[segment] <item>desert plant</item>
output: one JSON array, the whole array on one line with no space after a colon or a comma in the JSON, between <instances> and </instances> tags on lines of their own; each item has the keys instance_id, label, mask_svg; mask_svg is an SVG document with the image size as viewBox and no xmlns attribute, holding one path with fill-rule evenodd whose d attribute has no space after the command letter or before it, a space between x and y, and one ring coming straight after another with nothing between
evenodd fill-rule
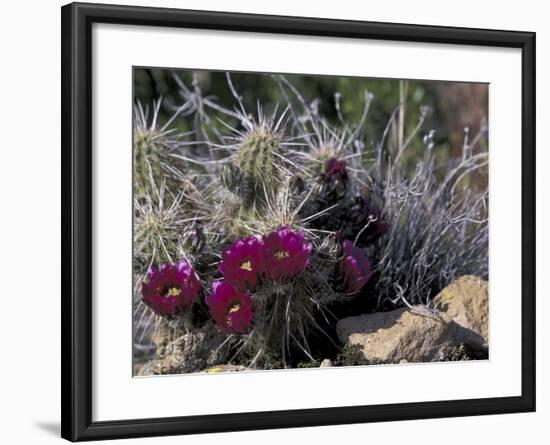
<instances>
[{"instance_id":1,"label":"desert plant","mask_svg":"<svg viewBox=\"0 0 550 445\"><path fill-rule=\"evenodd\" d=\"M474 273L486 278L488 271L487 190L469 190L466 183L471 174L487 166L487 152L472 153L484 135L465 139L462 158L438 164L434 151L433 131L422 130L430 111L421 108L418 123L408 135L403 127L404 103L399 102L382 135L373 143L365 124L374 95L363 92L363 110L357 123L348 122L339 106L339 95L334 98L338 122L330 122L319 113L316 102L307 101L285 76L270 76L286 101L282 113L276 107L267 113L258 103L255 113L249 113L227 73L227 87L234 101L233 109L220 104L213 97L204 97L197 78L190 88L174 73L184 104L173 108L171 117L161 126L155 121L160 101L154 107L153 123L148 125L143 106L136 104L134 149L135 157L135 250L137 278L149 270L169 270L182 261L200 279L181 311L164 311L163 297L178 298L185 285L170 283L155 293L151 289L151 272L144 278L143 287L149 292L136 302L136 319L146 320L151 307L174 329L179 329L177 313L188 311L194 302L210 313L237 359L239 355L249 357L248 365L260 367L281 359L282 366L290 366L292 353L316 362L308 340L313 332L332 341L325 328L333 324L332 307L358 298L371 300L373 309L383 310L406 304L429 304L430 296L460 274ZM412 171L407 153L412 147L424 149ZM169 128L185 118L192 133L179 133ZM387 148L389 130L398 131L397 147Z\"/></svg>"}]
</instances>

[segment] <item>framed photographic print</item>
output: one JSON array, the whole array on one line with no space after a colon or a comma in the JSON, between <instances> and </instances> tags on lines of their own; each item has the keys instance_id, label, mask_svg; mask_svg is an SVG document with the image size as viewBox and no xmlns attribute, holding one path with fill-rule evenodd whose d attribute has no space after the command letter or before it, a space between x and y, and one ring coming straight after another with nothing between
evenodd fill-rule
<instances>
[{"instance_id":1,"label":"framed photographic print","mask_svg":"<svg viewBox=\"0 0 550 445\"><path fill-rule=\"evenodd\" d=\"M535 402L535 33L74 3L62 8L62 437L74 441L534 411Z\"/></svg>"}]
</instances>

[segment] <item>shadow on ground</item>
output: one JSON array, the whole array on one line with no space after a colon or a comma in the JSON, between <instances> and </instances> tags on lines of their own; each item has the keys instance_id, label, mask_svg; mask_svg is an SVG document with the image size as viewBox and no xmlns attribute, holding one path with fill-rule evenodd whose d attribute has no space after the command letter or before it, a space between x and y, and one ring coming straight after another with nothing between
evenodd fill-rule
<instances>
[{"instance_id":1,"label":"shadow on ground","mask_svg":"<svg viewBox=\"0 0 550 445\"><path fill-rule=\"evenodd\" d=\"M35 423L36 426L49 434L58 437L62 436L61 435L61 427L59 422L51 421L40 421Z\"/></svg>"}]
</instances>

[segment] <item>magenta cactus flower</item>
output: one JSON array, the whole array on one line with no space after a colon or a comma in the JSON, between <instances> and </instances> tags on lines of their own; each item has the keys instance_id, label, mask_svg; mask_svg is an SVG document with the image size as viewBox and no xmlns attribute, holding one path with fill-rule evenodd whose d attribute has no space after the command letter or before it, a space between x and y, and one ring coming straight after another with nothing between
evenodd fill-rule
<instances>
[{"instance_id":1,"label":"magenta cactus flower","mask_svg":"<svg viewBox=\"0 0 550 445\"><path fill-rule=\"evenodd\" d=\"M265 258L266 270L268 277L273 280L286 279L294 277L302 273L305 269L308 263L312 249L312 244L305 241L303 231L297 234L287 227L283 226L265 236L263 248Z\"/></svg>"},{"instance_id":2,"label":"magenta cactus flower","mask_svg":"<svg viewBox=\"0 0 550 445\"><path fill-rule=\"evenodd\" d=\"M236 334L245 334L249 329L252 323L253 317L253 312L252 301L248 293L240 291L225 281L218 281L213 284L213 291L205 300L210 312L212 318L220 329L227 333Z\"/></svg>"},{"instance_id":3,"label":"magenta cactus flower","mask_svg":"<svg viewBox=\"0 0 550 445\"><path fill-rule=\"evenodd\" d=\"M324 170L320 176L321 183L321 187L319 191L319 197L327 207L334 204L346 195L348 174L345 161L334 158L329 158L324 165Z\"/></svg>"},{"instance_id":4,"label":"magenta cactus flower","mask_svg":"<svg viewBox=\"0 0 550 445\"><path fill-rule=\"evenodd\" d=\"M262 250L263 242L259 239L252 235L244 239L240 239L234 242L222 255L222 261L219 265L219 270L224 276L225 280L241 290L254 289L265 272L265 263Z\"/></svg>"},{"instance_id":5,"label":"magenta cactus flower","mask_svg":"<svg viewBox=\"0 0 550 445\"><path fill-rule=\"evenodd\" d=\"M142 285L142 301L158 315L171 319L189 309L193 302L197 299L201 286L200 282L194 270L187 260L182 260L174 264L164 263L158 267L152 266L148 271L146 277Z\"/></svg>"},{"instance_id":6,"label":"magenta cactus flower","mask_svg":"<svg viewBox=\"0 0 550 445\"><path fill-rule=\"evenodd\" d=\"M339 160L335 158L329 158L325 163L325 171L324 173L325 177L338 180L343 181L347 180L348 175L347 174L346 165L345 161Z\"/></svg>"},{"instance_id":7,"label":"magenta cactus flower","mask_svg":"<svg viewBox=\"0 0 550 445\"><path fill-rule=\"evenodd\" d=\"M368 282L372 275L372 273L369 260L363 250L353 245L352 241L346 240L342 243L343 251L343 257L340 262L340 272L343 277L344 287L347 292L357 292Z\"/></svg>"}]
</instances>

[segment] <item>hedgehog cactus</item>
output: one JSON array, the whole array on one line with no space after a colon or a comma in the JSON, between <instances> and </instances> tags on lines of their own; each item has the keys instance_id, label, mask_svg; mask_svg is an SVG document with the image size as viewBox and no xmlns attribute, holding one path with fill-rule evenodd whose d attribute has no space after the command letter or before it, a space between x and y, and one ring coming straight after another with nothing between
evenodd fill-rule
<instances>
[{"instance_id":1,"label":"hedgehog cactus","mask_svg":"<svg viewBox=\"0 0 550 445\"><path fill-rule=\"evenodd\" d=\"M293 160L286 149L281 117L277 122L260 114L256 122L250 119L245 122L246 131L236 131L235 143L227 148L233 152L220 168L219 181L231 193L221 194L217 206L205 203L205 214L199 220L209 216L212 222L204 227L195 221L178 230L178 245L185 249L185 256L193 259L193 265L204 281L213 283L205 301L211 315L221 331L230 336L243 354L252 357L251 366L263 363L268 356L280 356L284 366L293 350L311 357L307 338L311 330L323 331L317 319L319 315L326 320L329 305L349 298L349 289L333 285L341 274L341 246L331 232L320 236L309 229L317 226L334 203L344 199L349 179L345 161L332 157L324 160L320 174ZM144 139L137 139L136 157L143 156L148 160L144 165L152 175L149 163L160 160L159 152L146 151ZM169 254L162 255L167 239L164 233L151 239L164 260L173 261ZM219 261L213 261L205 252L217 249ZM222 234L218 242L207 233ZM167 209L160 205L160 214L166 216ZM312 207L308 200L316 201L317 207ZM214 216L208 214L208 208L215 210ZM181 191L189 199L189 190ZM191 214L196 214L196 209L190 207ZM202 267L208 262L215 267ZM305 178L296 174L298 170ZM149 226L140 224L145 230Z\"/></svg>"},{"instance_id":2,"label":"hedgehog cactus","mask_svg":"<svg viewBox=\"0 0 550 445\"><path fill-rule=\"evenodd\" d=\"M228 86L237 104L231 111L213 103L213 99L197 101L200 89L188 89L180 79L175 79L188 103L180 107L187 115L176 113L164 127L157 127L155 115L149 123L140 106L134 121L135 236L134 249L136 275L149 271L139 299L142 306L167 320L186 313L200 330L210 317L226 337L219 347L230 348L234 358L251 367L264 367L275 356L285 368L298 358L316 361L310 345L312 334L329 342L335 319L332 312L351 300L375 310L383 303L396 304L391 292L397 285L424 292L436 279L463 274L465 267L476 265L488 233L486 225L472 211L482 208L482 199L467 198L458 206L440 193L436 201L425 202L420 181L425 181L434 193L439 189L435 180L433 155L428 151L419 171L427 173L408 180L398 167L386 168L381 148L375 162L361 158L364 148L364 116L357 127L337 124L334 128L300 97L288 120L275 112L267 118L259 108L256 118L248 114L228 75ZM432 274L431 264L445 259L444 252L453 251L451 224L462 224L464 240L473 239L476 251L463 250L451 267ZM194 113L194 141L182 142L167 127L176 117L185 119ZM435 238L431 225L434 210L441 217L437 231L447 236ZM411 223L410 214L414 215L418 230L404 238L401 234ZM453 221L451 204L472 217ZM298 93L283 78L280 84L291 107L288 95ZM419 250L440 253L412 262ZM232 131L225 135L211 123L220 121ZM425 281L419 289L416 270L421 266ZM142 313L137 319L147 319L149 313ZM200 143L201 150L188 149Z\"/></svg>"},{"instance_id":3,"label":"hedgehog cactus","mask_svg":"<svg viewBox=\"0 0 550 445\"><path fill-rule=\"evenodd\" d=\"M162 174L160 160L160 152L161 146L154 141L154 135L147 131L136 130L134 134L134 180L136 197L148 196L155 195L154 184L158 184L162 182Z\"/></svg>"},{"instance_id":4,"label":"hedgehog cactus","mask_svg":"<svg viewBox=\"0 0 550 445\"><path fill-rule=\"evenodd\" d=\"M225 167L221 174L222 183L241 198L244 206L249 207L254 204L258 205L266 199L266 194L271 194L281 178L281 162L278 157L283 134L270 128L267 123L262 122L258 124L254 124L247 134L243 136L234 156L233 162Z\"/></svg>"},{"instance_id":5,"label":"hedgehog cactus","mask_svg":"<svg viewBox=\"0 0 550 445\"><path fill-rule=\"evenodd\" d=\"M135 104L134 111L133 149L134 159L134 185L135 197L139 199L143 198L154 199L159 198L159 189L162 184L168 183L175 191L172 196L178 196L177 187L181 179L172 174L183 166L180 159L173 155L177 150L185 134L180 133L174 128L169 128L169 124L178 116L177 111L163 126L159 126L159 117L162 101L154 102L151 114L148 108L143 108L140 103ZM165 198L171 198L168 194Z\"/></svg>"}]
</instances>

